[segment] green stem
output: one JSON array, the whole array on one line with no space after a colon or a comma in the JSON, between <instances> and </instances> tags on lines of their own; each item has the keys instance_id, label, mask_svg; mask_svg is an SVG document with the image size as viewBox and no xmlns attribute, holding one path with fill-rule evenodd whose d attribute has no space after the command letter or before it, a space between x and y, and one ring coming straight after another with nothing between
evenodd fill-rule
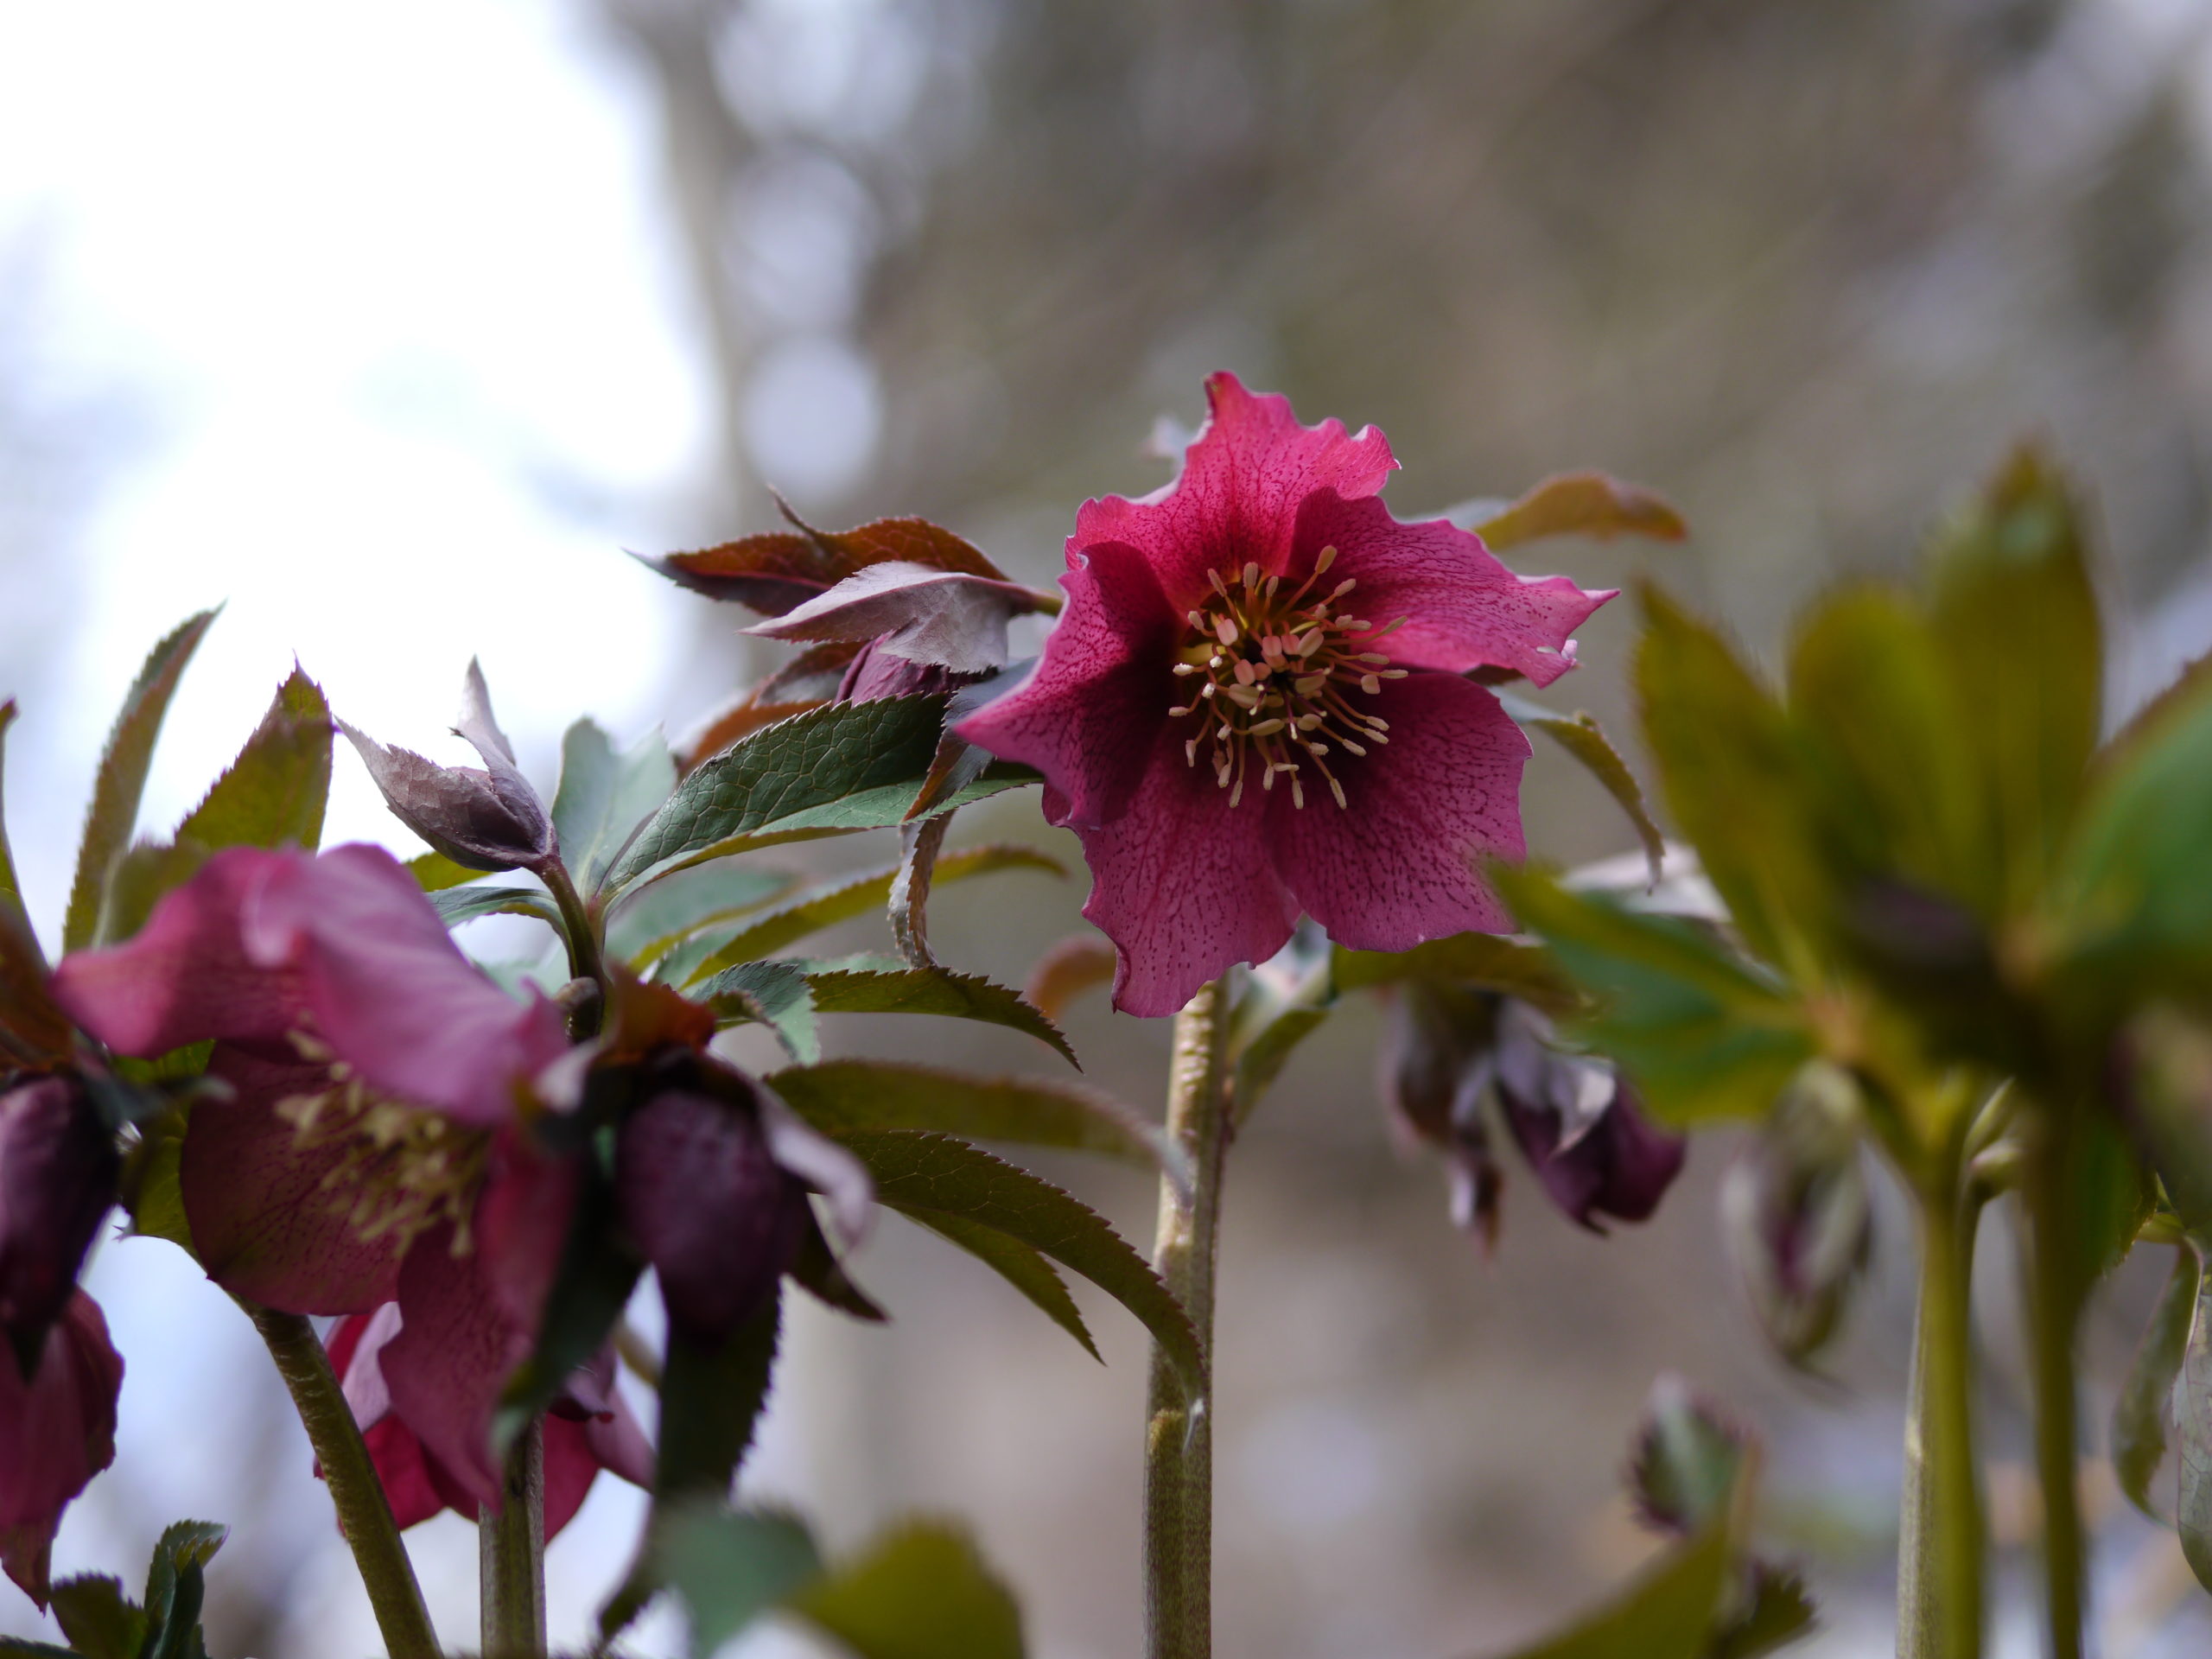
<instances>
[{"instance_id":1,"label":"green stem","mask_svg":"<svg viewBox=\"0 0 2212 1659\"><path fill-rule=\"evenodd\" d=\"M602 1007L612 988L604 961L596 918L579 893L563 864L556 856L535 869L555 900L563 921L572 977L594 981L600 988ZM580 1040L597 1034L598 1020L595 1011L588 1031L571 1031L571 1035Z\"/></svg>"},{"instance_id":2,"label":"green stem","mask_svg":"<svg viewBox=\"0 0 2212 1659\"><path fill-rule=\"evenodd\" d=\"M441 1649L383 1487L321 1340L306 1318L238 1300L259 1332L296 1405L326 1481L391 1659L436 1659Z\"/></svg>"},{"instance_id":3,"label":"green stem","mask_svg":"<svg viewBox=\"0 0 2212 1659\"><path fill-rule=\"evenodd\" d=\"M1146 1531L1144 1550L1148 1659L1209 1659L1211 1649L1211 1414L1206 1399L1190 1395L1169 1356L1155 1343L1151 1364L1145 1465ZM1168 1178L1161 1182L1154 1266L1193 1321L1201 1351L1211 1359L1218 1198L1230 1122L1224 1081L1229 994L1225 979L1205 986L1175 1019L1166 1130L1185 1158L1192 1185L1187 1192Z\"/></svg>"},{"instance_id":4,"label":"green stem","mask_svg":"<svg viewBox=\"0 0 2212 1659\"><path fill-rule=\"evenodd\" d=\"M481 1644L485 1659L536 1659L546 1652L543 1559L543 1427L541 1416L515 1441L504 1471L501 1508L482 1510L479 1516Z\"/></svg>"},{"instance_id":5,"label":"green stem","mask_svg":"<svg viewBox=\"0 0 2212 1659\"><path fill-rule=\"evenodd\" d=\"M1946 1160L1943 1170L1919 1196L1921 1274L1899 1551L1898 1652L1901 1659L1976 1659L1981 1650L1984 1616L1985 1530L1975 1446L1971 1313L1972 1264L1980 1203L1960 1199L1956 1165Z\"/></svg>"},{"instance_id":6,"label":"green stem","mask_svg":"<svg viewBox=\"0 0 2212 1659\"><path fill-rule=\"evenodd\" d=\"M2085 1292L2077 1262L2078 1228L2069 1136L2056 1114L2048 1112L2031 1155L2022 1196L2027 1207L2029 1315L2035 1385L2037 1464L2044 1517L2044 1541L2049 1650L2053 1659L2081 1659L2084 1611L2084 1538L2078 1495L2079 1441L2075 1344Z\"/></svg>"}]
</instances>

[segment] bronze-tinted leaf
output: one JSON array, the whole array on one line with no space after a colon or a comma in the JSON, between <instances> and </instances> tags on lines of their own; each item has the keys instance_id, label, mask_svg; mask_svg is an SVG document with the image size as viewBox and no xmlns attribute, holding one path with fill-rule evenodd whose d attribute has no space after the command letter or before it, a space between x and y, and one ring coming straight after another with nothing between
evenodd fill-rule
<instances>
[{"instance_id":1,"label":"bronze-tinted leaf","mask_svg":"<svg viewBox=\"0 0 2212 1659\"><path fill-rule=\"evenodd\" d=\"M1509 505L1470 526L1494 552L1547 537L1576 535L1607 539L1622 533L1677 542L1688 535L1687 524L1673 507L1656 493L1594 471L1555 475L1542 481Z\"/></svg>"}]
</instances>

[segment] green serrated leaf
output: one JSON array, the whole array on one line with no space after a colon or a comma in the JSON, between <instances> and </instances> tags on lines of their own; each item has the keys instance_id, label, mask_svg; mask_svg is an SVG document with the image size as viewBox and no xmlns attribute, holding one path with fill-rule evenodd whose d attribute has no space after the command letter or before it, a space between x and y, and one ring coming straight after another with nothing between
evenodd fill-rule
<instances>
[{"instance_id":1,"label":"green serrated leaf","mask_svg":"<svg viewBox=\"0 0 2212 1659\"><path fill-rule=\"evenodd\" d=\"M526 916L543 920L565 937L565 925L556 903L539 888L518 886L481 885L442 890L429 894L431 904L449 929L486 916L502 914Z\"/></svg>"},{"instance_id":2,"label":"green serrated leaf","mask_svg":"<svg viewBox=\"0 0 2212 1659\"><path fill-rule=\"evenodd\" d=\"M561 774L551 810L563 863L581 892L591 894L632 832L668 799L677 783L676 763L659 732L654 730L618 755L606 733L595 722L585 718L574 724L564 736Z\"/></svg>"},{"instance_id":3,"label":"green serrated leaf","mask_svg":"<svg viewBox=\"0 0 2212 1659\"><path fill-rule=\"evenodd\" d=\"M742 963L717 973L692 991L693 999L715 1009L719 1017L746 1017L768 1026L788 1054L801 1065L810 1065L821 1058L814 995L808 976L797 963L778 961Z\"/></svg>"},{"instance_id":4,"label":"green serrated leaf","mask_svg":"<svg viewBox=\"0 0 2212 1659\"><path fill-rule=\"evenodd\" d=\"M1545 938L1560 963L1599 998L1597 1010L1570 1021L1570 1030L1627 1070L1656 1116L1676 1128L1719 1116L1762 1117L1814 1049L1803 1008L1769 977L1738 959L1711 934L1681 918L1634 911L1609 895L1567 891L1551 876L1531 869L1497 867L1491 875L1522 921Z\"/></svg>"},{"instance_id":5,"label":"green serrated leaf","mask_svg":"<svg viewBox=\"0 0 2212 1659\"><path fill-rule=\"evenodd\" d=\"M840 804L874 790L906 786L908 799L919 790L941 733L944 698L916 696L860 703L834 702L770 726L703 763L685 777L610 869L601 887L610 893L734 838L771 830L804 814L832 814L804 827L829 827Z\"/></svg>"},{"instance_id":6,"label":"green serrated leaf","mask_svg":"<svg viewBox=\"0 0 2212 1659\"><path fill-rule=\"evenodd\" d=\"M1707 1659L1732 1559L1732 1541L1726 1524L1712 1526L1689 1541L1668 1553L1633 1586L1599 1611L1561 1632L1514 1651L1510 1659Z\"/></svg>"},{"instance_id":7,"label":"green serrated leaf","mask_svg":"<svg viewBox=\"0 0 2212 1659\"><path fill-rule=\"evenodd\" d=\"M86 820L64 925L64 953L88 947L95 936L110 864L127 843L134 829L156 740L180 677L217 613L212 610L195 614L154 646L125 697L103 754Z\"/></svg>"},{"instance_id":8,"label":"green serrated leaf","mask_svg":"<svg viewBox=\"0 0 2212 1659\"><path fill-rule=\"evenodd\" d=\"M227 1528L212 1523L181 1520L165 1529L153 1552L146 1585L145 1611L150 1632L141 1659L205 1659L199 1618L205 1597L204 1567L227 1537Z\"/></svg>"},{"instance_id":9,"label":"green serrated leaf","mask_svg":"<svg viewBox=\"0 0 2212 1659\"><path fill-rule=\"evenodd\" d=\"M1616 801L1629 819L1645 853L1653 881L1658 880L1664 852L1663 836L1650 817L1640 784L1594 717L1585 711L1565 715L1523 696L1493 689L1509 715L1520 725L1541 731L1585 767Z\"/></svg>"},{"instance_id":10,"label":"green serrated leaf","mask_svg":"<svg viewBox=\"0 0 2212 1659\"><path fill-rule=\"evenodd\" d=\"M788 1272L789 1277L825 1305L867 1323L887 1323L890 1315L854 1281L832 1249L810 1206L806 1211L798 1252Z\"/></svg>"},{"instance_id":11,"label":"green serrated leaf","mask_svg":"<svg viewBox=\"0 0 2212 1659\"><path fill-rule=\"evenodd\" d=\"M1808 1634L1816 1624L1816 1611L1798 1574L1757 1562L1751 1564L1750 1606L1745 1613L1717 1634L1706 1659L1758 1659Z\"/></svg>"},{"instance_id":12,"label":"green serrated leaf","mask_svg":"<svg viewBox=\"0 0 2212 1659\"><path fill-rule=\"evenodd\" d=\"M213 848L190 841L173 845L141 842L115 858L109 871L93 943L106 947L130 938L142 930L160 899L195 875L213 855Z\"/></svg>"},{"instance_id":13,"label":"green serrated leaf","mask_svg":"<svg viewBox=\"0 0 2212 1659\"><path fill-rule=\"evenodd\" d=\"M1663 1378L1654 1389L1648 1415L1633 1453L1629 1473L1631 1493L1643 1518L1654 1526L1683 1537L1726 1521L1745 1464L1744 1438L1694 1400L1676 1379Z\"/></svg>"},{"instance_id":14,"label":"green serrated leaf","mask_svg":"<svg viewBox=\"0 0 2212 1659\"><path fill-rule=\"evenodd\" d=\"M908 1132L847 1131L836 1137L867 1166L875 1182L877 1200L920 1220L943 1216L1005 1232L1088 1279L1116 1299L1151 1331L1194 1395L1205 1392L1206 1366L1190 1318L1146 1262L1097 1215L1058 1186L950 1135Z\"/></svg>"},{"instance_id":15,"label":"green serrated leaf","mask_svg":"<svg viewBox=\"0 0 2212 1659\"><path fill-rule=\"evenodd\" d=\"M1078 1064L1066 1038L1052 1022L1023 999L1019 992L978 976L959 975L943 969L911 968L894 972L825 972L810 976L815 1008L821 1013L898 1013L934 1014L995 1024L1027 1033L1048 1045L1073 1065Z\"/></svg>"},{"instance_id":16,"label":"green serrated leaf","mask_svg":"<svg viewBox=\"0 0 2212 1659\"><path fill-rule=\"evenodd\" d=\"M766 1080L796 1113L825 1133L838 1135L855 1130L905 1130L933 1132L971 1139L1094 1152L1155 1169L1167 1155L1167 1143L1156 1128L1110 1095L1077 1084L1020 1077L978 1077L906 1063L855 1058L779 1071Z\"/></svg>"},{"instance_id":17,"label":"green serrated leaf","mask_svg":"<svg viewBox=\"0 0 2212 1659\"><path fill-rule=\"evenodd\" d=\"M406 866L423 892L433 893L486 879L488 873L464 866L438 852L430 851L409 860Z\"/></svg>"},{"instance_id":18,"label":"green serrated leaf","mask_svg":"<svg viewBox=\"0 0 2212 1659\"><path fill-rule=\"evenodd\" d=\"M198 807L179 826L175 837L179 843L194 842L212 849L242 844L272 849L290 844L312 850L320 842L331 779L333 727L328 706L320 688L296 667L278 689L269 709L231 766L215 783Z\"/></svg>"},{"instance_id":19,"label":"green serrated leaf","mask_svg":"<svg viewBox=\"0 0 2212 1659\"><path fill-rule=\"evenodd\" d=\"M1011 1593L984 1561L965 1530L944 1523L916 1521L883 1535L857 1559L842 1565L791 1597L785 1605L842 1642L859 1659L1024 1659L1020 1612Z\"/></svg>"},{"instance_id":20,"label":"green serrated leaf","mask_svg":"<svg viewBox=\"0 0 2212 1659\"><path fill-rule=\"evenodd\" d=\"M2154 1519L2165 1520L2151 1500L2150 1487L2168 1450L2171 1406L2193 1329L2204 1278L2202 1262L2194 1245L2185 1243L2176 1248L2173 1269L2161 1294L2114 1406L2111 1434L2111 1458L2120 1486L2137 1508Z\"/></svg>"},{"instance_id":21,"label":"green serrated leaf","mask_svg":"<svg viewBox=\"0 0 2212 1659\"><path fill-rule=\"evenodd\" d=\"M77 1649L22 1638L0 1637L0 1659L81 1659Z\"/></svg>"},{"instance_id":22,"label":"green serrated leaf","mask_svg":"<svg viewBox=\"0 0 2212 1659\"><path fill-rule=\"evenodd\" d=\"M142 1127L143 1141L130 1166L134 1185L127 1195L135 1236L168 1239L198 1261L181 1194L181 1160L188 1113L178 1109Z\"/></svg>"},{"instance_id":23,"label":"green serrated leaf","mask_svg":"<svg viewBox=\"0 0 2212 1659\"><path fill-rule=\"evenodd\" d=\"M1105 1363L1060 1274L1043 1255L1010 1235L991 1227L938 1211L920 1213L901 1211L916 1222L982 1262L1072 1337L1096 1360Z\"/></svg>"},{"instance_id":24,"label":"green serrated leaf","mask_svg":"<svg viewBox=\"0 0 2212 1659\"><path fill-rule=\"evenodd\" d=\"M822 1562L808 1529L794 1516L781 1514L732 1512L715 1505L702 1504L681 1508L669 1518L654 1548L657 1577L683 1599L690 1616L691 1659L704 1659L821 1573Z\"/></svg>"},{"instance_id":25,"label":"green serrated leaf","mask_svg":"<svg viewBox=\"0 0 2212 1659\"><path fill-rule=\"evenodd\" d=\"M87 1659L139 1659L149 1626L146 1612L125 1595L120 1580L106 1575L84 1575L58 1581L52 1586L52 1612L70 1643L70 1650ZM33 1651L56 1652L64 1650L25 1644Z\"/></svg>"},{"instance_id":26,"label":"green serrated leaf","mask_svg":"<svg viewBox=\"0 0 2212 1659\"><path fill-rule=\"evenodd\" d=\"M1509 936L1465 932L1422 944L1406 951L1392 953L1335 949L1333 982L1340 992L1417 979L1441 980L1509 994L1559 1017L1586 1010L1586 1001L1541 944Z\"/></svg>"},{"instance_id":27,"label":"green serrated leaf","mask_svg":"<svg viewBox=\"0 0 2212 1659\"><path fill-rule=\"evenodd\" d=\"M787 894L796 880L791 874L719 861L689 868L628 889L611 912L607 926L606 953L638 969L655 960L684 938L715 924L735 920Z\"/></svg>"},{"instance_id":28,"label":"green serrated leaf","mask_svg":"<svg viewBox=\"0 0 2212 1659\"><path fill-rule=\"evenodd\" d=\"M885 906L897 871L894 866L810 889L764 913L736 932L690 970L691 981L736 963L760 959L826 927L870 913ZM1010 845L990 845L944 855L937 861L934 880L938 886L1006 869L1026 868L1065 874L1058 862L1029 848Z\"/></svg>"}]
</instances>

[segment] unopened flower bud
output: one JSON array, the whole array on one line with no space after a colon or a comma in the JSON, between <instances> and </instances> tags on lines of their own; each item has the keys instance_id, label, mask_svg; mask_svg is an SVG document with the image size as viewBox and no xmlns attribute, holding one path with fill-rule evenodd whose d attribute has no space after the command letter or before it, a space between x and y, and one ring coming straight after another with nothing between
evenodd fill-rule
<instances>
[{"instance_id":1,"label":"unopened flower bud","mask_svg":"<svg viewBox=\"0 0 2212 1659\"><path fill-rule=\"evenodd\" d=\"M1819 1063L1806 1068L1784 1094L1769 1123L1730 1167L1720 1196L1724 1228L1755 1316L1773 1348L1792 1365L1808 1363L1832 1338L1871 1254L1872 1218L1868 1188L1859 1150L1857 1102L1851 1080L1832 1067Z\"/></svg>"},{"instance_id":2,"label":"unopened flower bud","mask_svg":"<svg viewBox=\"0 0 2212 1659\"><path fill-rule=\"evenodd\" d=\"M1496 1065L1497 1094L1507 1123L1548 1194L1567 1216L1593 1231L1605 1232L1599 1215L1632 1223L1648 1219L1683 1166L1688 1141L1651 1125L1611 1063L1552 1047L1550 1022L1529 1005L1509 1000L1500 1014Z\"/></svg>"},{"instance_id":3,"label":"unopened flower bud","mask_svg":"<svg viewBox=\"0 0 2212 1659\"><path fill-rule=\"evenodd\" d=\"M547 808L517 766L511 745L493 716L480 667L472 661L465 683L463 711L454 731L470 743L486 762L486 770L442 766L409 750L385 747L342 720L337 723L354 746L393 813L438 851L468 868L490 871L540 868L557 854L556 836Z\"/></svg>"},{"instance_id":4,"label":"unopened flower bud","mask_svg":"<svg viewBox=\"0 0 2212 1659\"><path fill-rule=\"evenodd\" d=\"M918 662L887 652L879 639L865 645L847 667L835 693L835 701L862 702L908 696L947 693L984 677L978 673L957 671L939 664Z\"/></svg>"},{"instance_id":5,"label":"unopened flower bud","mask_svg":"<svg viewBox=\"0 0 2212 1659\"><path fill-rule=\"evenodd\" d=\"M34 1376L50 1329L70 1301L79 1268L101 1220L114 1202L120 1161L113 1141L82 1084L71 1077L48 1076L22 1083L0 1096L0 1319L22 1377Z\"/></svg>"}]
</instances>

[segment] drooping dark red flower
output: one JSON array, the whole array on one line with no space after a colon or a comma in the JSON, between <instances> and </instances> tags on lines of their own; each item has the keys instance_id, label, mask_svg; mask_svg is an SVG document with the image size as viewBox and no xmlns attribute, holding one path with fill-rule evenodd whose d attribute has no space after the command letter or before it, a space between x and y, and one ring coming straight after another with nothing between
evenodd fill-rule
<instances>
[{"instance_id":1,"label":"drooping dark red flower","mask_svg":"<svg viewBox=\"0 0 2212 1659\"><path fill-rule=\"evenodd\" d=\"M0 1323L23 1377L35 1374L49 1331L72 1300L77 1275L99 1225L115 1201L119 1161L114 1141L82 1082L73 1076L51 1075L24 1080L0 1095Z\"/></svg>"},{"instance_id":2,"label":"drooping dark red flower","mask_svg":"<svg viewBox=\"0 0 2212 1659\"><path fill-rule=\"evenodd\" d=\"M48 1599L50 1548L64 1509L113 1458L118 1402L124 1369L98 1305L81 1290L73 1289L29 1379L4 1357L0 1357L0 1562L10 1578L43 1608Z\"/></svg>"},{"instance_id":3,"label":"drooping dark red flower","mask_svg":"<svg viewBox=\"0 0 2212 1659\"><path fill-rule=\"evenodd\" d=\"M1046 816L1080 835L1095 882L1085 912L1120 948L1116 1006L1138 1014L1168 1014L1230 964L1265 960L1285 943L1301 910L1349 946L1393 950L1465 930L1505 930L1511 922L1478 872L1482 858L1522 855L1517 786L1529 745L1491 693L1463 677L1474 669L1505 670L1544 685L1573 665L1572 632L1611 594L1586 592L1564 578L1522 579L1499 563L1476 537L1442 521L1401 524L1376 498L1395 461L1380 432L1300 425L1285 397L1249 394L1231 375L1209 380L1211 417L1172 486L1140 502L1113 496L1084 504L1067 546L1066 609L1028 683L957 724L959 737L1045 772Z\"/></svg>"}]
</instances>

